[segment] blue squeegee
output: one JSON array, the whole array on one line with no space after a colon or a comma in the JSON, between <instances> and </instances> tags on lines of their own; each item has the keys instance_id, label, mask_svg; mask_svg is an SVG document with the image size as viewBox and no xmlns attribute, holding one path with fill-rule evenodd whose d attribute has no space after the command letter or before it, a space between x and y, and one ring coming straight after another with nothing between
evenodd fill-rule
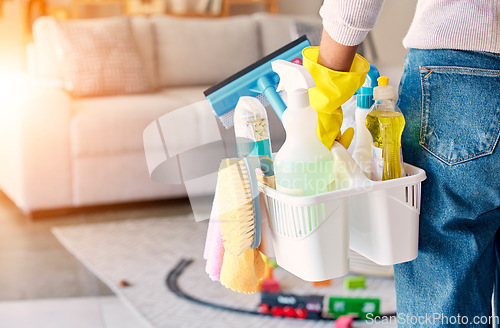
<instances>
[{"instance_id":1,"label":"blue squeegee","mask_svg":"<svg viewBox=\"0 0 500 328\"><path fill-rule=\"evenodd\" d=\"M306 47L310 46L310 42L305 35L286 45L219 83L211 87L204 91L205 97L209 101L214 112L226 129L233 127L233 119L234 109L240 97L245 96L250 96L255 97L262 94L272 106L277 115L280 119L286 107L281 97L276 91L276 87L279 81L279 76L272 69L271 62L278 59L281 59L289 61L302 60L302 50Z\"/></svg>"}]
</instances>

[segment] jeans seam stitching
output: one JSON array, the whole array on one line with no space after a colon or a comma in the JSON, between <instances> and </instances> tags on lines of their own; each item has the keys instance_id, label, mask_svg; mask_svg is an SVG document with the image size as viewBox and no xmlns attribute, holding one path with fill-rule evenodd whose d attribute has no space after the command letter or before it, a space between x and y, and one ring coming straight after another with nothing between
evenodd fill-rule
<instances>
[{"instance_id":1,"label":"jeans seam stitching","mask_svg":"<svg viewBox=\"0 0 500 328\"><path fill-rule=\"evenodd\" d=\"M482 75L491 76L493 77L500 76L500 70L483 69L479 68L474 68L454 66L428 66L424 67L420 67L421 69L432 70L430 71L435 71L438 73L442 72L463 73L473 73L477 75Z\"/></svg>"},{"instance_id":2,"label":"jeans seam stitching","mask_svg":"<svg viewBox=\"0 0 500 328\"><path fill-rule=\"evenodd\" d=\"M429 73L424 76L423 79L425 79L435 70L430 70Z\"/></svg>"},{"instance_id":3,"label":"jeans seam stitching","mask_svg":"<svg viewBox=\"0 0 500 328\"><path fill-rule=\"evenodd\" d=\"M492 153L500 138L500 121L497 125L499 128L497 128L496 133L497 136L491 146L484 150L475 153L470 155L461 157L454 160L450 160L441 153L427 143L423 141L419 143L427 149L437 157L441 159L446 163L455 164L479 157L482 155L488 155Z\"/></svg>"},{"instance_id":4,"label":"jeans seam stitching","mask_svg":"<svg viewBox=\"0 0 500 328\"><path fill-rule=\"evenodd\" d=\"M422 110L421 111L421 118L420 137L420 144L422 144L422 140L424 139L424 133L427 129L426 130L427 125L425 120L425 126L424 128L424 123L425 117L424 112L426 107L425 104L425 82L423 78L422 80L422 72L420 72L421 86L422 97L421 98L421 106ZM420 66L419 67L420 70L425 69L427 68Z\"/></svg>"},{"instance_id":5,"label":"jeans seam stitching","mask_svg":"<svg viewBox=\"0 0 500 328\"><path fill-rule=\"evenodd\" d=\"M470 159L472 159L477 156L491 154L493 149L494 149L500 138L500 120L497 126L496 133L497 137L493 140L496 140L487 149L465 156L458 158L455 160L450 160L441 153L424 141L421 141L420 144L434 153L440 158L441 158L445 161L451 164L463 161Z\"/></svg>"},{"instance_id":6,"label":"jeans seam stitching","mask_svg":"<svg viewBox=\"0 0 500 328\"><path fill-rule=\"evenodd\" d=\"M475 157L479 157L479 155L486 155L491 154L492 150L494 147L492 146L482 151L477 152L473 154L455 159L456 160L451 160L445 157L443 154L436 150L428 144L425 142L420 143L426 148L444 161L451 164L455 164L461 162L471 159L474 159ZM495 142L493 145L497 144Z\"/></svg>"}]
</instances>

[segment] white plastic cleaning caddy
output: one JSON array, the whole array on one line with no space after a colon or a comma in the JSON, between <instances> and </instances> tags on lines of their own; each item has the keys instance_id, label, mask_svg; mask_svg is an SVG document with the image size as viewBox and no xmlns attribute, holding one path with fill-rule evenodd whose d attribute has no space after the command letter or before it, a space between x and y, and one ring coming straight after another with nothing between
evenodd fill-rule
<instances>
[{"instance_id":1,"label":"white plastic cleaning caddy","mask_svg":"<svg viewBox=\"0 0 500 328\"><path fill-rule=\"evenodd\" d=\"M405 164L406 177L384 181L372 181L365 176L349 154L340 144L336 143L332 149L335 159L335 170L336 178L344 189L311 196L291 196L268 187L262 186L265 196L265 203L269 218L268 222L272 233L274 250L278 265L301 279L308 281L322 281L346 275L349 270L348 252L349 247L378 264L388 265L414 260L418 253L418 224L419 220L421 183L426 178L425 171L409 164Z\"/></svg>"}]
</instances>

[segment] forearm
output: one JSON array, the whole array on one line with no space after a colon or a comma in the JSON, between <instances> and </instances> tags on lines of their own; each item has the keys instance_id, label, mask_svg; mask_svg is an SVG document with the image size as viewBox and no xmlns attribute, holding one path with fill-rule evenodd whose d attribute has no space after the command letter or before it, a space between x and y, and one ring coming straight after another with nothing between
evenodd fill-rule
<instances>
[{"instance_id":1,"label":"forearm","mask_svg":"<svg viewBox=\"0 0 500 328\"><path fill-rule=\"evenodd\" d=\"M323 30L319 54L318 62L322 65L336 71L343 71L347 72L349 71L356 52L358 47L357 45L353 46L346 46L339 43L332 39L325 30Z\"/></svg>"},{"instance_id":2,"label":"forearm","mask_svg":"<svg viewBox=\"0 0 500 328\"><path fill-rule=\"evenodd\" d=\"M339 71L349 71L358 46L374 26L383 4L384 0L325 0L320 12L323 22L324 28L321 41L319 57L318 62L331 69Z\"/></svg>"},{"instance_id":3,"label":"forearm","mask_svg":"<svg viewBox=\"0 0 500 328\"><path fill-rule=\"evenodd\" d=\"M320 14L323 20L323 26L329 36L339 43L348 46L352 46L359 45L366 36L369 31L374 27L383 5L384 0L325 0L320 10Z\"/></svg>"}]
</instances>

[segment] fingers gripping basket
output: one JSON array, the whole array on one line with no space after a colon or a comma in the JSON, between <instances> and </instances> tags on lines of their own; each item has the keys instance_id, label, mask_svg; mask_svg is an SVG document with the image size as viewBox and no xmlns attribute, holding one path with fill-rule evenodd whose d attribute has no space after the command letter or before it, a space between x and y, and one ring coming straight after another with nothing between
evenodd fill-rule
<instances>
[{"instance_id":1,"label":"fingers gripping basket","mask_svg":"<svg viewBox=\"0 0 500 328\"><path fill-rule=\"evenodd\" d=\"M275 254L278 265L302 279L308 281L320 281L342 276L349 272L348 253L349 247L379 264L388 265L412 260L417 257L418 243L418 226L420 203L420 184L425 178L425 171L405 163L406 177L392 180L378 182L369 180L362 173L357 172L353 184L348 188L318 195L300 197L287 195L264 186L265 201Z\"/></svg>"}]
</instances>

